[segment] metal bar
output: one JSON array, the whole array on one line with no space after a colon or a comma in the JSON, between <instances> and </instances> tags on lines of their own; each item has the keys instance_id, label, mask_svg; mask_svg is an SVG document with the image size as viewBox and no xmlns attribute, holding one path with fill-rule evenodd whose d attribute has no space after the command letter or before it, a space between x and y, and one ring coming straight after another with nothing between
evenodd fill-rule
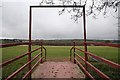
<instances>
[{"instance_id":1,"label":"metal bar","mask_svg":"<svg viewBox=\"0 0 120 80\"><path fill-rule=\"evenodd\" d=\"M29 42L15 42L17 43L12 43L0 44L0 48L11 47L12 46L25 45L29 45ZM38 43L40 42L37 41L32 41L31 44Z\"/></svg>"},{"instance_id":2,"label":"metal bar","mask_svg":"<svg viewBox=\"0 0 120 80\"><path fill-rule=\"evenodd\" d=\"M74 48L73 46L70 50L70 61L72 61L72 49Z\"/></svg>"},{"instance_id":3,"label":"metal bar","mask_svg":"<svg viewBox=\"0 0 120 80\"><path fill-rule=\"evenodd\" d=\"M87 54L99 60L101 60L101 61L110 65L114 68L120 69L120 65L116 63L106 59L101 57L96 56L96 55L89 52L86 52ZM84 52L84 50L79 49L75 47L75 49L80 50L78 51Z\"/></svg>"},{"instance_id":4,"label":"metal bar","mask_svg":"<svg viewBox=\"0 0 120 80\"><path fill-rule=\"evenodd\" d=\"M28 55L28 53L24 53L26 54L23 54L14 58L4 62L1 64L0 65L1 66L3 67L11 63L12 62L13 62L27 55ZM1 67L0 66L0 68L1 68Z\"/></svg>"},{"instance_id":5,"label":"metal bar","mask_svg":"<svg viewBox=\"0 0 120 80\"><path fill-rule=\"evenodd\" d=\"M40 47L38 48L37 48L31 51L30 53L32 53L42 48Z\"/></svg>"},{"instance_id":6,"label":"metal bar","mask_svg":"<svg viewBox=\"0 0 120 80\"><path fill-rule=\"evenodd\" d=\"M84 45L85 53L86 51L87 53L87 49L86 38L86 24L85 11L85 5L83 8L83 19L84 31ZM85 59L87 62L88 59L86 52L85 54Z\"/></svg>"},{"instance_id":7,"label":"metal bar","mask_svg":"<svg viewBox=\"0 0 120 80\"><path fill-rule=\"evenodd\" d=\"M31 32L32 20L32 10L30 6L29 17L29 42L28 51L29 53L28 58L28 62L31 61L31 52L30 54L31 50ZM31 62L28 67L29 69L30 71L31 69ZM31 80L31 73L29 76Z\"/></svg>"},{"instance_id":8,"label":"metal bar","mask_svg":"<svg viewBox=\"0 0 120 80\"><path fill-rule=\"evenodd\" d=\"M1 64L0 63L0 68L1 68L11 63L12 62L13 62L27 55L28 55L28 51L27 53L21 55L9 60L4 62ZM42 47L35 49L29 53L33 53L33 52L38 50Z\"/></svg>"},{"instance_id":9,"label":"metal bar","mask_svg":"<svg viewBox=\"0 0 120 80\"><path fill-rule=\"evenodd\" d=\"M43 57L43 42L41 42L41 53L42 51L41 57ZM41 64L43 61L43 59L41 59Z\"/></svg>"},{"instance_id":10,"label":"metal bar","mask_svg":"<svg viewBox=\"0 0 120 80\"><path fill-rule=\"evenodd\" d=\"M76 47L74 48L84 53L85 51L80 49Z\"/></svg>"},{"instance_id":11,"label":"metal bar","mask_svg":"<svg viewBox=\"0 0 120 80\"><path fill-rule=\"evenodd\" d=\"M112 80L110 78L98 69L91 64L87 61L84 60L86 59L84 59L79 55L76 53L75 54L83 61L95 71L98 73L96 74L99 74L102 78L108 80Z\"/></svg>"},{"instance_id":12,"label":"metal bar","mask_svg":"<svg viewBox=\"0 0 120 80\"><path fill-rule=\"evenodd\" d=\"M85 69L79 61L75 58L75 59L78 64L82 69L87 76L88 76L93 80L95 80L93 76Z\"/></svg>"},{"instance_id":13,"label":"metal bar","mask_svg":"<svg viewBox=\"0 0 120 80\"><path fill-rule=\"evenodd\" d=\"M71 7L79 7L83 8L85 6L77 5L50 5L52 6L48 5L40 5L36 6L37 5L33 6L29 6L32 8L62 8L66 7L64 8Z\"/></svg>"},{"instance_id":14,"label":"metal bar","mask_svg":"<svg viewBox=\"0 0 120 80\"><path fill-rule=\"evenodd\" d=\"M46 52L47 54L46 49L43 45L43 49L45 50L45 62L46 60Z\"/></svg>"},{"instance_id":15,"label":"metal bar","mask_svg":"<svg viewBox=\"0 0 120 80\"><path fill-rule=\"evenodd\" d=\"M22 42L18 43L10 43L4 44L0 44L0 48L3 48L13 46L22 45L26 45L30 42Z\"/></svg>"},{"instance_id":16,"label":"metal bar","mask_svg":"<svg viewBox=\"0 0 120 80\"><path fill-rule=\"evenodd\" d=\"M85 5L83 8L83 20L84 32L84 43L85 41L86 42L86 24L85 11ZM88 57L86 53L84 53L85 61L88 61ZM87 44L85 43L84 46L84 49L87 53ZM87 64L85 62L85 68L87 71ZM87 75L86 76L87 78Z\"/></svg>"},{"instance_id":17,"label":"metal bar","mask_svg":"<svg viewBox=\"0 0 120 80\"><path fill-rule=\"evenodd\" d=\"M120 44L115 44L109 43L97 42L85 42L83 43L90 44L99 45L103 46L107 46L120 48Z\"/></svg>"},{"instance_id":18,"label":"metal bar","mask_svg":"<svg viewBox=\"0 0 120 80\"><path fill-rule=\"evenodd\" d=\"M32 70L30 70L23 76L22 80L24 80L32 71L38 64L41 60L43 58L40 58L31 69Z\"/></svg>"},{"instance_id":19,"label":"metal bar","mask_svg":"<svg viewBox=\"0 0 120 80\"><path fill-rule=\"evenodd\" d=\"M38 53L40 54L36 55L33 59L29 61L17 70L5 79L5 80L9 80L15 76L16 75L27 66L33 61L37 58L38 58L39 55L41 55L41 53Z\"/></svg>"},{"instance_id":20,"label":"metal bar","mask_svg":"<svg viewBox=\"0 0 120 80\"><path fill-rule=\"evenodd\" d=\"M111 61L104 58L99 57L90 53L91 52L85 52L89 55L92 56L97 59L102 61L103 62L108 64L115 68L120 69L120 65Z\"/></svg>"},{"instance_id":21,"label":"metal bar","mask_svg":"<svg viewBox=\"0 0 120 80\"><path fill-rule=\"evenodd\" d=\"M75 41L74 40L73 45L74 49L73 47L74 56L74 63L76 63L75 58Z\"/></svg>"}]
</instances>

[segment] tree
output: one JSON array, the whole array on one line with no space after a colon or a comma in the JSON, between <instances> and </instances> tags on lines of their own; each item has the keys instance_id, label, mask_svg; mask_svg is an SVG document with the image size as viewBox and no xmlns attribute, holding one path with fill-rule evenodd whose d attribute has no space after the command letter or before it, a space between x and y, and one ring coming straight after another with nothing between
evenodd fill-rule
<instances>
[{"instance_id":1,"label":"tree","mask_svg":"<svg viewBox=\"0 0 120 80\"><path fill-rule=\"evenodd\" d=\"M86 14L87 16L91 15L95 18L97 18L95 17L101 13L103 13L103 15L106 15L108 10L111 9L112 9L113 12L117 12L118 10L119 5L120 7L120 0L60 0L56 3L55 1L57 0L42 0L40 3L40 5L47 5L45 4L52 5L57 5L55 4L64 5L75 5L73 6L80 5L85 5L86 9ZM82 10L83 9L79 8L74 7L74 8L69 9L67 8L63 8L60 12L59 10L59 15L63 14L65 11L66 11L71 14L71 19L75 20L73 21L78 21L78 20L82 15ZM117 16L116 18L118 18Z\"/></svg>"}]
</instances>

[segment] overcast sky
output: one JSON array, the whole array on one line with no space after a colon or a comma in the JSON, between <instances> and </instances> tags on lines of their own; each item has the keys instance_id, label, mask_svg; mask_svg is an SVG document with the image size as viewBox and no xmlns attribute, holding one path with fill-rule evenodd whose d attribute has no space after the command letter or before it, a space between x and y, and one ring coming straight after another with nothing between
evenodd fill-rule
<instances>
[{"instance_id":1,"label":"overcast sky","mask_svg":"<svg viewBox=\"0 0 120 80\"><path fill-rule=\"evenodd\" d=\"M74 21L70 19L70 14L66 13L60 16L59 17L58 11L62 9L58 8L53 8L55 9L49 8L44 8L40 9L33 9L32 31L32 39L83 39L83 27L82 18L80 18L78 23L74 23ZM29 14L29 6L32 5L37 5L40 3L37 1L32 1L34 0L27 1L29 0L23 0L26 2L17 2L13 0L12 1L8 0L4 0L4 2L2 2L2 8L1 6L0 8L0 25L2 25L2 32L0 36L0 38L13 38L24 39L28 39ZM108 14L105 19L102 14L95 19L90 16L86 18L87 22L87 39L118 39L118 20L109 14ZM117 13L113 13L114 16L117 16ZM0 7L1 5L1 3L0 2ZM2 11L2 15L1 13Z\"/></svg>"}]
</instances>

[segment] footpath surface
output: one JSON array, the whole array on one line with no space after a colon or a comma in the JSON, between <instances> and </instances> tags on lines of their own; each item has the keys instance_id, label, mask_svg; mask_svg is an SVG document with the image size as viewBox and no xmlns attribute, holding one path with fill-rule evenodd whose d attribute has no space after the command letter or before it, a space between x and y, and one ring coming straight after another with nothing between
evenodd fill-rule
<instances>
[{"instance_id":1,"label":"footpath surface","mask_svg":"<svg viewBox=\"0 0 120 80\"><path fill-rule=\"evenodd\" d=\"M32 74L32 78L85 78L85 75L80 69L77 65L71 62L67 61L68 62L44 62L43 64L39 64Z\"/></svg>"}]
</instances>

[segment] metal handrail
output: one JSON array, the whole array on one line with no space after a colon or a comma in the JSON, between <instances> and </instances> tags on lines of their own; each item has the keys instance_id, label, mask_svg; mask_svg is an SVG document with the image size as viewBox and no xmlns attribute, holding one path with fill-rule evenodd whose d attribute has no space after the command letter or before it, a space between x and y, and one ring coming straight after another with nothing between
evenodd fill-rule
<instances>
[{"instance_id":1,"label":"metal handrail","mask_svg":"<svg viewBox=\"0 0 120 80\"><path fill-rule=\"evenodd\" d=\"M110 78L102 72L96 68L90 63L88 61L84 61L86 60L84 59L76 53L75 53L79 58L89 66L95 71L103 78L108 79L106 80L110 80Z\"/></svg>"},{"instance_id":2,"label":"metal handrail","mask_svg":"<svg viewBox=\"0 0 120 80\"><path fill-rule=\"evenodd\" d=\"M0 44L0 48L2 48L14 46L24 45L28 45L29 43L33 44L38 43L40 44L41 43L37 41L33 41L31 42L20 42L10 43Z\"/></svg>"},{"instance_id":3,"label":"metal handrail","mask_svg":"<svg viewBox=\"0 0 120 80\"><path fill-rule=\"evenodd\" d=\"M24 57L25 56L29 54L30 53L29 52L26 53L21 55L9 60L4 62L1 64L0 63L0 68L5 66L19 59ZM39 48L35 49L30 52L31 53L32 53L42 48L40 46Z\"/></svg>"},{"instance_id":4,"label":"metal handrail","mask_svg":"<svg viewBox=\"0 0 120 80\"><path fill-rule=\"evenodd\" d=\"M84 42L82 43L91 44L103 46L107 46L120 48L120 44L107 43L103 42Z\"/></svg>"},{"instance_id":5,"label":"metal handrail","mask_svg":"<svg viewBox=\"0 0 120 80\"><path fill-rule=\"evenodd\" d=\"M1 68L17 60L19 60L19 59L24 57L25 56L29 55L29 54L34 52L40 49L43 49L45 53L45 57L41 57L35 64L36 65L32 65L34 66L22 77L24 78L28 76L29 75L31 75L31 71L35 68L40 61L41 60L45 58L45 62L46 60L46 55L47 51L45 47L44 46L40 46L40 47L33 50L29 52L25 52L27 53L21 55L9 60L4 62L1 64L0 63L0 68ZM38 56L43 54L43 52L42 52L38 54L34 57L32 58L34 59L32 59L25 64L14 72L5 79L5 80L9 80L19 73L20 72L26 67L30 64L31 64L31 62L38 58ZM29 44L27 42L25 43L15 43L11 44L13 43L9 44L5 44L5 46L3 43L2 48L7 47L18 45ZM0 45L1 47L1 43ZM32 41L32 43L33 43L33 42Z\"/></svg>"},{"instance_id":6,"label":"metal handrail","mask_svg":"<svg viewBox=\"0 0 120 80\"><path fill-rule=\"evenodd\" d=\"M78 51L84 52L93 57L96 59L101 60L101 61L110 65L114 68L120 69L120 65L116 63L106 59L101 57L96 56L96 55L89 52L85 52L84 50L79 49L75 47L75 49L80 50Z\"/></svg>"},{"instance_id":7,"label":"metal handrail","mask_svg":"<svg viewBox=\"0 0 120 80\"><path fill-rule=\"evenodd\" d=\"M105 59L101 57L99 57L87 51L85 51L76 47L75 46L75 42L74 45L70 50L70 61L71 59L72 55L71 57L72 53L72 50L75 49L81 52L86 53L86 54L91 56L95 58L96 59L101 60L101 61L110 65L114 68L120 69L120 65L116 63L109 60ZM98 69L95 67L90 63L84 59L79 55L77 54L75 50L74 51L73 53L75 53L73 54L79 57L84 63L90 67L96 72L103 78L106 78L104 79L110 80L110 78ZM92 76L87 70L87 66L85 69L82 65L83 64L79 64L81 63L75 58L77 57L74 57L75 63L76 61L79 66L80 66L87 76L94 80L95 80ZM109 45L111 44L107 45L106 43L106 46L118 47L119 49L119 45ZM86 43L87 45L87 42ZM89 42L89 44L90 44L90 43Z\"/></svg>"},{"instance_id":8,"label":"metal handrail","mask_svg":"<svg viewBox=\"0 0 120 80\"><path fill-rule=\"evenodd\" d=\"M46 57L47 51L45 47L44 46L42 47L45 51L45 60L46 62Z\"/></svg>"},{"instance_id":9,"label":"metal handrail","mask_svg":"<svg viewBox=\"0 0 120 80\"><path fill-rule=\"evenodd\" d=\"M95 80L93 76L87 71L79 61L75 58L75 59L79 66L80 66L87 76L88 76L93 80Z\"/></svg>"},{"instance_id":10,"label":"metal handrail","mask_svg":"<svg viewBox=\"0 0 120 80\"><path fill-rule=\"evenodd\" d=\"M28 71L27 73L23 76L22 80L24 80L32 71L36 67L41 60L42 58L41 58L35 63L35 65L33 65L33 67L31 68L31 70ZM44 57L43 57L44 58Z\"/></svg>"},{"instance_id":11,"label":"metal handrail","mask_svg":"<svg viewBox=\"0 0 120 80\"><path fill-rule=\"evenodd\" d=\"M72 59L72 51L74 48L73 46L70 50L70 62Z\"/></svg>"},{"instance_id":12,"label":"metal handrail","mask_svg":"<svg viewBox=\"0 0 120 80\"><path fill-rule=\"evenodd\" d=\"M16 75L27 66L33 61L37 58L40 57L38 56L42 54L42 52L37 55L32 59L25 64L13 73L4 80L9 80L15 76Z\"/></svg>"}]
</instances>

